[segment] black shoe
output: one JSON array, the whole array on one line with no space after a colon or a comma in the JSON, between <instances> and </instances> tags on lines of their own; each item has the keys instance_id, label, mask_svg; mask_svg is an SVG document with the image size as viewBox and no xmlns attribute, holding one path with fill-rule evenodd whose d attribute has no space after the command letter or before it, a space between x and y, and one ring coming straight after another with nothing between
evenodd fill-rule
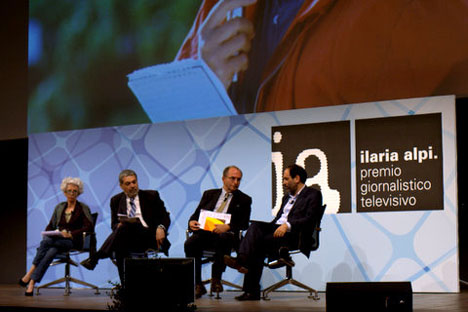
<instances>
[{"instance_id":1,"label":"black shoe","mask_svg":"<svg viewBox=\"0 0 468 312\"><path fill-rule=\"evenodd\" d=\"M240 264L237 259L228 255L225 255L224 258L224 263L228 266L232 268L237 270L239 272L244 274L248 273L248 269Z\"/></svg>"},{"instance_id":2,"label":"black shoe","mask_svg":"<svg viewBox=\"0 0 468 312\"><path fill-rule=\"evenodd\" d=\"M25 296L32 297L34 295L34 291L30 291L32 292L25 292Z\"/></svg>"},{"instance_id":3,"label":"black shoe","mask_svg":"<svg viewBox=\"0 0 468 312\"><path fill-rule=\"evenodd\" d=\"M246 292L241 295L234 298L239 301L256 301L260 300L260 294L256 295L249 293Z\"/></svg>"},{"instance_id":4,"label":"black shoe","mask_svg":"<svg viewBox=\"0 0 468 312\"><path fill-rule=\"evenodd\" d=\"M195 298L198 299L202 297L203 295L207 293L207 291L203 284L196 284L195 289Z\"/></svg>"},{"instance_id":5,"label":"black shoe","mask_svg":"<svg viewBox=\"0 0 468 312\"><path fill-rule=\"evenodd\" d=\"M25 287L29 284L29 280L28 282L25 282L21 279L23 278L20 278L18 284L23 287Z\"/></svg>"},{"instance_id":6,"label":"black shoe","mask_svg":"<svg viewBox=\"0 0 468 312\"><path fill-rule=\"evenodd\" d=\"M86 258L88 259L83 260L80 264L84 267L89 270L94 270L94 269L96 266L98 261L91 258Z\"/></svg>"}]
</instances>

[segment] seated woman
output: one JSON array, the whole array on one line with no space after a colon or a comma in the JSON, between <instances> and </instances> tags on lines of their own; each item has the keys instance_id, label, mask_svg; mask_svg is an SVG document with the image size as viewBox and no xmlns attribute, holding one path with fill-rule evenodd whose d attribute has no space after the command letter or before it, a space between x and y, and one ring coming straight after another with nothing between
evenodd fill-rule
<instances>
[{"instance_id":1,"label":"seated woman","mask_svg":"<svg viewBox=\"0 0 468 312\"><path fill-rule=\"evenodd\" d=\"M83 203L77 201L77 197L83 192L83 182L78 178L67 177L63 179L60 187L68 201L57 204L50 221L45 231L58 231L58 235L44 236L39 246L31 267L27 273L19 280L19 285L26 287L25 296L33 296L34 285L40 282L50 264L53 260L57 253L67 251L73 248L81 248L83 237L83 232L91 231L93 226L89 207Z\"/></svg>"}]
</instances>

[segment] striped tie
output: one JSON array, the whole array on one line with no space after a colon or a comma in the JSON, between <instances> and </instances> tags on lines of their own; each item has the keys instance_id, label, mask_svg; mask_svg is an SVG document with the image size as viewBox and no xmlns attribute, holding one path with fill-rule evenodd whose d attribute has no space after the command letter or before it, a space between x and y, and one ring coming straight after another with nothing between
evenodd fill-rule
<instances>
[{"instance_id":1,"label":"striped tie","mask_svg":"<svg viewBox=\"0 0 468 312\"><path fill-rule=\"evenodd\" d=\"M130 198L130 203L131 207L129 215L129 217L135 217L136 213L136 206L134 202L134 198Z\"/></svg>"}]
</instances>

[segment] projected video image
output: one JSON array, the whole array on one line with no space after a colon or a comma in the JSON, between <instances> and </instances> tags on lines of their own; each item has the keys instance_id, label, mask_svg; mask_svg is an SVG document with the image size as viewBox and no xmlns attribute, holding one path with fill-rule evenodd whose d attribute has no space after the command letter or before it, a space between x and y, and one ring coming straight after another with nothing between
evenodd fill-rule
<instances>
[{"instance_id":1,"label":"projected video image","mask_svg":"<svg viewBox=\"0 0 468 312\"><path fill-rule=\"evenodd\" d=\"M101 1L89 0L81 1L42 0L30 1L29 52L29 133L142 123L148 123L150 120L128 86L127 75L133 71L143 67L172 61L189 29L199 1L164 1L142 0L129 1L123 0Z\"/></svg>"},{"instance_id":2,"label":"projected video image","mask_svg":"<svg viewBox=\"0 0 468 312\"><path fill-rule=\"evenodd\" d=\"M293 109L440 95L468 96L468 42L465 37L468 32L467 1L344 1L314 0L279 1L251 0L198 1L126 0L104 1L93 0L79 1L39 0L30 2L29 75L29 133L142 123L154 123Z\"/></svg>"}]
</instances>

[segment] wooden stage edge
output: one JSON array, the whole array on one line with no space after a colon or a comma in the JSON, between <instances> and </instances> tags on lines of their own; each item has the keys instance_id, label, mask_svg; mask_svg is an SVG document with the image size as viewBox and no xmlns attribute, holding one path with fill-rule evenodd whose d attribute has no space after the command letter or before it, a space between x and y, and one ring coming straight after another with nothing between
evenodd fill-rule
<instances>
[{"instance_id":1,"label":"wooden stage edge","mask_svg":"<svg viewBox=\"0 0 468 312\"><path fill-rule=\"evenodd\" d=\"M0 311L16 312L21 311L50 311L54 312L65 311L79 312L83 311L90 312L108 310L107 304L112 304L109 294L110 289L102 289L99 295L95 294L93 290L85 289L73 289L71 296L63 296L63 289L44 289L39 296L28 297L24 296L24 289L17 285L0 285ZM233 298L241 293L229 290L221 294L222 300L217 300L213 297L205 296L195 302L196 310L201 312L208 311L253 311L325 311L326 296L324 292L319 293L320 300L316 301L307 298L307 293L301 292L275 292L270 295L270 301L260 301L238 302ZM432 311L456 312L468 311L468 288L462 285L461 293L413 293L413 311L421 312Z\"/></svg>"}]
</instances>

